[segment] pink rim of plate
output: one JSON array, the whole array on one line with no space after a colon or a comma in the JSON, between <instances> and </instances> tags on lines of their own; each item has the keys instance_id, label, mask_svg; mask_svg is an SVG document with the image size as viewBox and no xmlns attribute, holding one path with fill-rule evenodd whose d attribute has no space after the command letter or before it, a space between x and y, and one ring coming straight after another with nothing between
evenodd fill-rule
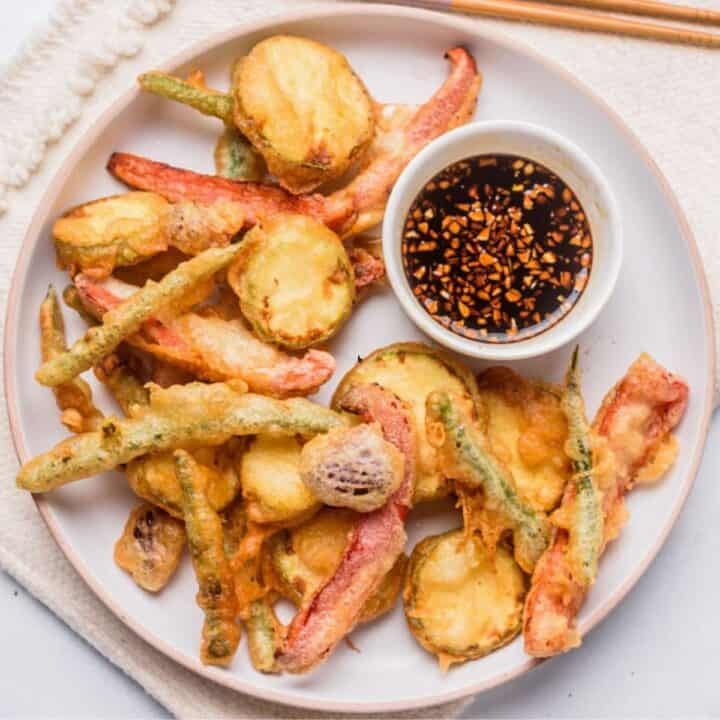
<instances>
[{"instance_id":1,"label":"pink rim of plate","mask_svg":"<svg viewBox=\"0 0 720 720\"><path fill-rule=\"evenodd\" d=\"M472 20L419 9L385 5L353 5L345 3L326 9L311 9L278 15L216 34L175 56L160 69L170 70L219 45L252 33L269 30L275 25L330 18L361 16L380 16L421 20L479 37L487 36L494 42L522 53L572 84L599 108L633 144L636 150L655 174L680 227L694 269L699 281L704 311L704 327L709 340L707 389L704 398L700 437L696 446L690 471L683 481L681 496L670 519L661 530L658 542L650 549L636 570L614 594L579 627L581 634L585 635L611 612L633 587L659 552L685 503L698 469L707 437L713 406L715 348L710 295L696 242L683 212L669 184L641 142L610 107L561 66L498 32L478 28ZM542 661L531 658L512 670L454 691L416 700L366 703L312 700L281 692L259 688L239 677L207 668L197 660L184 655L129 617L93 576L83 562L68 546L47 502L41 495L34 495L37 507L53 537L74 568L93 591L120 620L148 643L189 670L222 685L262 699L297 707L336 712L394 712L433 706L481 693L526 673ZM32 249L51 206L75 166L112 119L139 95L139 89L134 88L125 93L100 116L67 158L50 184L25 235L10 289L6 319L3 358L9 422L16 451L21 464L30 458L20 427L17 390L11 378L15 377L14 339L18 332L18 304Z\"/></svg>"}]
</instances>

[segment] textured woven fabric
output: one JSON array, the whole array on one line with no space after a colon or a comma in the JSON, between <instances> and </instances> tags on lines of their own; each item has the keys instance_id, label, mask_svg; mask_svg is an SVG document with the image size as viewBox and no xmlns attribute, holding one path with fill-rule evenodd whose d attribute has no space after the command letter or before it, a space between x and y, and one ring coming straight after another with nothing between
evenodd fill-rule
<instances>
[{"instance_id":1,"label":"textured woven fabric","mask_svg":"<svg viewBox=\"0 0 720 720\"><path fill-rule=\"evenodd\" d=\"M182 48L229 26L304 6L327 6L332 1L305 3L287 0L114 0L62 0L52 20L31 39L15 61L0 72L0 214L0 300L4 307L20 243L39 199L65 157L112 99L128 87L140 70L159 65ZM715 104L720 96L719 56L711 51L486 20L472 21L490 25L546 54L580 77L612 106L646 145L675 190L698 241L711 285L720 292L720 254L715 249L715 234L720 226L720 204L714 196L720 131ZM146 644L109 612L74 572L46 530L29 495L15 490L13 479L18 468L4 412L0 417L0 565L115 664L135 678L145 689L179 718L211 717L216 718L310 717L318 714L257 701L195 676ZM405 714L409 717L448 717L460 711L462 702ZM694 0L697 5L712 6L712 0Z\"/></svg>"}]
</instances>

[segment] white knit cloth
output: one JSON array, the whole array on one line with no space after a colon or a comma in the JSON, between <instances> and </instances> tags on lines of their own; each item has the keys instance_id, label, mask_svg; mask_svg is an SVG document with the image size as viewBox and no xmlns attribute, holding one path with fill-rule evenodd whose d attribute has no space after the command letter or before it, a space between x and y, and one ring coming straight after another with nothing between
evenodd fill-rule
<instances>
[{"instance_id":1,"label":"white knit cloth","mask_svg":"<svg viewBox=\"0 0 720 720\"><path fill-rule=\"evenodd\" d=\"M303 6L325 6L332 0L310 3L278 0L61 0L51 21L31 39L14 61L0 73L0 215L0 294L3 311L20 243L41 195L66 156L103 109L128 86L142 69L158 66L181 49L222 29ZM676 192L700 246L711 286L720 290L720 252L715 252L716 234L720 225L720 202L717 191L720 144L720 52L477 19L537 49L583 79L617 111L648 148ZM269 718L314 717L320 714L257 701L199 678L151 648L109 612L71 568L45 528L30 497L13 487L17 464L4 411L0 415L0 565L115 664L131 675L178 718ZM459 712L463 703L453 703L427 711L408 713L408 717L449 717ZM694 0L696 5L713 6L712 0Z\"/></svg>"}]
</instances>

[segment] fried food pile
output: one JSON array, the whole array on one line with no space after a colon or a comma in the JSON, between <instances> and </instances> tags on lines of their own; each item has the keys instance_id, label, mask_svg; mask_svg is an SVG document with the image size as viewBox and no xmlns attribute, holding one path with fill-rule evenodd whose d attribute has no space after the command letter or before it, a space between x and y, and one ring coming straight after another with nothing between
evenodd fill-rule
<instances>
[{"instance_id":1,"label":"fried food pile","mask_svg":"<svg viewBox=\"0 0 720 720\"><path fill-rule=\"evenodd\" d=\"M400 343L379 349L357 363L340 381L329 408L306 399L334 374L335 360L321 345L340 330L367 287L383 277L383 260L354 238L381 220L390 189L407 162L429 141L472 117L481 79L471 55L462 48L449 49L450 77L428 102L418 107L378 105L342 54L315 41L280 35L263 41L233 66L231 93L209 89L198 71L185 80L153 71L140 77L142 88L224 121L215 152L217 175L204 175L124 153L113 153L107 169L133 190L68 210L52 228L58 263L71 277L61 297L89 326L85 335L68 346L59 296L52 286L40 308L41 364L36 380L53 390L63 424L74 435L21 466L17 486L39 494L111 469L120 469L138 500L114 548L115 563L144 591L158 593L171 581L188 547L205 621L199 635L200 657L206 665L230 666L245 630L251 662L261 672L305 673L323 662L353 629L390 611L402 595L408 627L423 648L437 656L442 668L486 655L524 631L527 653L546 657L579 644L576 616L597 575L600 555L624 523L623 496L635 483L657 477L672 464L677 450L671 432L682 417L688 393L685 383L643 355L609 394L592 425L585 416L576 350L562 386L528 380L506 368L491 368L477 377L456 358L420 343ZM420 542L407 557L405 522L414 505L454 496L463 527ZM104 417L81 374L90 370L116 401L120 413ZM280 598L293 602L298 611L286 627L274 612Z\"/></svg>"}]
</instances>

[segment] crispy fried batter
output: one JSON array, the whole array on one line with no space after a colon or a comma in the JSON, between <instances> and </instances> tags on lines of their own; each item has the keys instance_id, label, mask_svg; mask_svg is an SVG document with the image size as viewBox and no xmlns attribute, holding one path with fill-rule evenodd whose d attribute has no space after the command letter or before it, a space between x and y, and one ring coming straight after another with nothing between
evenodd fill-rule
<instances>
[{"instance_id":1,"label":"crispy fried batter","mask_svg":"<svg viewBox=\"0 0 720 720\"><path fill-rule=\"evenodd\" d=\"M114 153L109 160L108 169L116 178L133 188L154 191L172 201L189 200L208 204L220 199L240 202L248 224L253 225L263 217L280 212L296 212L308 214L318 219L343 236L359 233L378 222L382 217L389 193L397 178L409 161L429 142L443 133L468 121L473 114L481 82L473 57L463 48L453 48L446 53L452 65L448 79L429 101L418 109L406 123L389 123L389 132L375 152L369 151L374 158L346 187L326 197L317 194L294 196L278 187L256 183L242 182L195 173L125 153ZM407 119L408 113L403 112L402 119Z\"/></svg>"},{"instance_id":2,"label":"crispy fried batter","mask_svg":"<svg viewBox=\"0 0 720 720\"><path fill-rule=\"evenodd\" d=\"M46 453L40 454L23 465L17 476L18 487L35 492L45 492L73 481L115 468L149 452L156 452L191 446L221 445L235 435L252 435L261 432L313 435L344 424L344 419L336 413L302 398L294 398L282 401L240 391L226 383L207 384L192 383L165 389L152 387L149 406L135 409L131 418L107 417L99 430L78 435L65 440Z\"/></svg>"},{"instance_id":3,"label":"crispy fried batter","mask_svg":"<svg viewBox=\"0 0 720 720\"><path fill-rule=\"evenodd\" d=\"M169 515L163 510L150 504L144 503L132 509L122 535L115 545L114 558L119 567L128 572L139 587L152 592L158 592L168 583L177 568L185 545L186 535L183 522Z\"/></svg>"},{"instance_id":4,"label":"crispy fried batter","mask_svg":"<svg viewBox=\"0 0 720 720\"><path fill-rule=\"evenodd\" d=\"M221 249L212 248L179 266L157 283L150 281L125 302L103 315L102 324L89 329L83 338L75 342L69 350L45 362L36 373L36 379L43 385L56 386L68 381L89 368L112 351L124 340L138 331L146 321L150 320L156 313L183 301L186 296L208 281L217 272L228 265L237 256L240 246L232 246Z\"/></svg>"},{"instance_id":5,"label":"crispy fried batter","mask_svg":"<svg viewBox=\"0 0 720 720\"><path fill-rule=\"evenodd\" d=\"M206 494L207 475L190 454L182 450L177 450L174 455L177 478L182 491L182 502L189 547L199 588L196 600L206 615L202 633L201 659L204 664L226 666L231 662L240 640L240 629L236 621L238 609L233 574L224 550L222 520L209 504Z\"/></svg>"},{"instance_id":6,"label":"crispy fried batter","mask_svg":"<svg viewBox=\"0 0 720 720\"><path fill-rule=\"evenodd\" d=\"M305 215L278 214L259 224L247 233L243 242L243 250L228 271L228 283L237 294L242 312L260 339L293 349L301 349L325 341L337 332L350 315L355 297L355 280L351 263L340 239L323 224Z\"/></svg>"},{"instance_id":7,"label":"crispy fried batter","mask_svg":"<svg viewBox=\"0 0 720 720\"><path fill-rule=\"evenodd\" d=\"M343 398L343 409L360 414L365 421L379 423L385 439L393 444L403 453L405 459L403 483L383 508L360 516L351 533L340 564L335 572L300 609L289 628L286 640L281 650L276 656L279 669L294 673L306 672L327 658L337 644L357 623L368 600L376 591L401 554L405 543L404 518L410 506L414 482L416 453L413 420L409 410L397 397L376 385L360 385L351 389Z\"/></svg>"},{"instance_id":8,"label":"crispy fried batter","mask_svg":"<svg viewBox=\"0 0 720 720\"><path fill-rule=\"evenodd\" d=\"M507 550L501 547L492 552L480 542L467 539L460 529L424 539L414 548L406 578L404 593L405 615L412 634L425 649L437 655L442 671L447 670L451 665L482 657L510 642L521 630L523 601L526 590L525 575Z\"/></svg>"},{"instance_id":9,"label":"crispy fried batter","mask_svg":"<svg viewBox=\"0 0 720 720\"><path fill-rule=\"evenodd\" d=\"M69 431L79 433L94 430L101 424L103 416L93 402L91 388L82 378L74 378L53 388L57 405L61 412L61 421ZM40 307L39 320L41 339L41 355L43 362L47 362L67 351L64 323L59 301L53 285L51 285Z\"/></svg>"},{"instance_id":10,"label":"crispy fried batter","mask_svg":"<svg viewBox=\"0 0 720 720\"><path fill-rule=\"evenodd\" d=\"M144 261L173 247L189 255L197 254L209 248L226 246L244 225L244 218L238 203L222 201L209 205L200 205L187 201L171 204L158 194L146 192L130 192L93 201L70 210L57 220L52 230L60 267L69 268L71 276L81 271L97 279L108 276L116 267L131 266Z\"/></svg>"},{"instance_id":11,"label":"crispy fried batter","mask_svg":"<svg viewBox=\"0 0 720 720\"><path fill-rule=\"evenodd\" d=\"M257 339L240 319L225 319L225 307L213 307L197 312L187 312L176 317L152 318L142 326L141 331L127 339L128 343L166 362L187 370L200 377L213 381L244 380L252 390L277 397L310 394L331 377L336 363L330 353L312 349L299 356L291 355ZM119 306L138 289L111 278L101 282L95 282L83 276L77 276L76 286L88 311L99 316L111 309Z\"/></svg>"},{"instance_id":12,"label":"crispy fried batter","mask_svg":"<svg viewBox=\"0 0 720 720\"><path fill-rule=\"evenodd\" d=\"M491 367L478 376L480 420L493 453L511 471L519 493L534 509L549 512L559 504L563 490L571 475L570 461L563 450L567 439L567 423L561 407L561 389L547 384L528 380L506 367Z\"/></svg>"},{"instance_id":13,"label":"crispy fried batter","mask_svg":"<svg viewBox=\"0 0 720 720\"><path fill-rule=\"evenodd\" d=\"M673 429L679 422L687 405L688 387L684 380L670 373L644 353L633 363L624 377L606 396L595 420L593 430L600 455L598 481L602 496L604 544L617 537L625 521L624 494L630 489L643 468L652 463ZM580 644L581 639L576 627L576 617L586 595L588 587L574 578L568 556L568 536L565 530L557 529L553 542L536 567L524 611L524 636L526 653L539 657L547 657L564 652Z\"/></svg>"},{"instance_id":14,"label":"crispy fried batter","mask_svg":"<svg viewBox=\"0 0 720 720\"><path fill-rule=\"evenodd\" d=\"M307 192L324 183L340 177L357 158L362 157L374 135L374 118L371 98L363 83L340 52L314 40L286 35L278 35L264 40L254 46L248 55L238 62L233 72L234 121L236 125L264 157L271 173L277 177L281 185L294 193Z\"/></svg>"}]
</instances>

